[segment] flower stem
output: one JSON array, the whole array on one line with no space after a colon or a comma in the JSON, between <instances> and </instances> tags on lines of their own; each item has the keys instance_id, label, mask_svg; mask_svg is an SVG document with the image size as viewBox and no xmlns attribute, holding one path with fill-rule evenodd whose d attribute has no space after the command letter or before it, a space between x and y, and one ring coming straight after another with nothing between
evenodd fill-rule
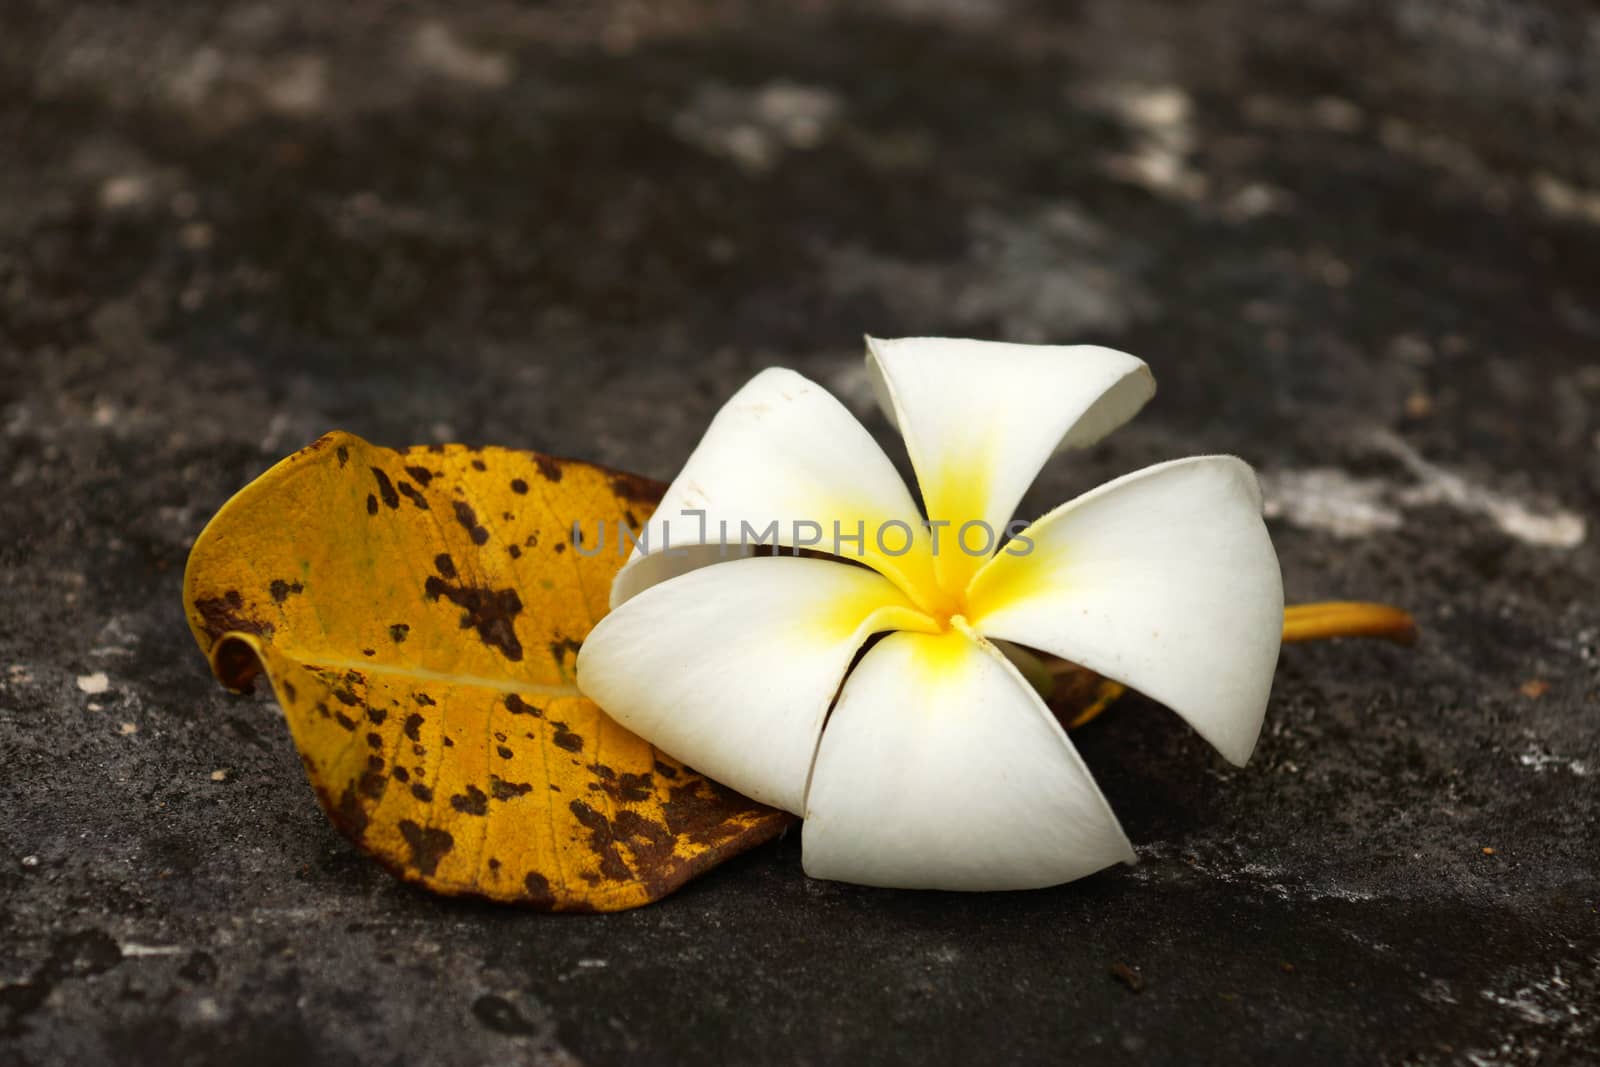
<instances>
[{"instance_id":1,"label":"flower stem","mask_svg":"<svg viewBox=\"0 0 1600 1067\"><path fill-rule=\"evenodd\" d=\"M1286 606L1283 634L1283 642L1300 642L1345 637L1373 637L1408 645L1415 642L1418 630L1414 619L1406 611L1383 604L1362 602L1318 602Z\"/></svg>"}]
</instances>

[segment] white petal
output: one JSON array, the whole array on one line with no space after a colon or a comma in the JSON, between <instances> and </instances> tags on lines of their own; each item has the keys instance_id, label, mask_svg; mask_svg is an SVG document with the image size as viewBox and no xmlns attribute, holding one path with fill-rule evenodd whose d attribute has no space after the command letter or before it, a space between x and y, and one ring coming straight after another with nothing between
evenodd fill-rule
<instances>
[{"instance_id":1,"label":"white petal","mask_svg":"<svg viewBox=\"0 0 1600 1067\"><path fill-rule=\"evenodd\" d=\"M879 399L903 433L930 520L952 523L939 542L940 574L947 588L960 588L985 557L983 531L974 527L963 544L954 542L963 523L980 519L998 534L1004 530L1026 490L1055 449L1089 445L1131 418L1154 393L1155 383L1144 362L1124 353L1097 346L1044 346L940 338L868 339L868 363Z\"/></svg>"},{"instance_id":2,"label":"white petal","mask_svg":"<svg viewBox=\"0 0 1600 1067\"><path fill-rule=\"evenodd\" d=\"M1049 513L992 560L975 578L967 594L968 619L979 632L1052 653L1123 683L1173 708L1232 763L1244 764L1255 745L1270 692L1283 627L1283 595L1278 561L1261 516L1261 499L1254 473L1233 457L1198 457L1153 466L1113 481Z\"/></svg>"},{"instance_id":3,"label":"white petal","mask_svg":"<svg viewBox=\"0 0 1600 1067\"><path fill-rule=\"evenodd\" d=\"M1070 741L1038 696L993 645L955 629L940 635L894 633L872 648L851 673L824 733L807 797L803 839L804 870L814 877L893 887L980 890L1035 888L1067 881L1134 857L1125 835Z\"/></svg>"},{"instance_id":4,"label":"white petal","mask_svg":"<svg viewBox=\"0 0 1600 1067\"><path fill-rule=\"evenodd\" d=\"M888 580L868 569L836 561L788 557L757 557L714 565L651 587L603 618L583 643L577 662L578 687L620 723L684 763L755 799L799 814L822 722L854 655L869 635L882 629L932 626Z\"/></svg>"},{"instance_id":5,"label":"white petal","mask_svg":"<svg viewBox=\"0 0 1600 1067\"><path fill-rule=\"evenodd\" d=\"M613 608L644 589L716 556L679 558L685 545L756 540L776 522L778 543L792 547L814 535L822 539L808 547L862 561L907 588L930 587L931 563L923 547L927 538L916 504L893 465L862 425L827 391L793 371L776 368L759 373L722 408L647 524L648 554L636 548L612 584ZM864 534L860 546L850 540L834 541L835 526L846 540Z\"/></svg>"}]
</instances>

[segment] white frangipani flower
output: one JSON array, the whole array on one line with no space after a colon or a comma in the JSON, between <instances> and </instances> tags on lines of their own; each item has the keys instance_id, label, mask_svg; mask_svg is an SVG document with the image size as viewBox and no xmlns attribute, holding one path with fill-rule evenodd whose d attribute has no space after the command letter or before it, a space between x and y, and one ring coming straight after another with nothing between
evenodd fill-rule
<instances>
[{"instance_id":1,"label":"white frangipani flower","mask_svg":"<svg viewBox=\"0 0 1600 1067\"><path fill-rule=\"evenodd\" d=\"M1284 624L1282 582L1252 470L1235 457L1206 456L1159 464L1117 479L1050 512L998 551L976 526L957 544L965 523L1003 532L1026 488L1053 451L1093 443L1134 415L1155 391L1146 364L1117 350L922 338L868 342L868 361L881 402L904 436L926 509L927 524L890 460L840 402L801 375L777 368L760 373L722 408L648 524L646 539L614 580L611 611L590 634L578 658L578 686L617 720L668 753L750 797L804 816L804 867L811 876L885 886L978 890L1040 887L1078 878L1134 855L1121 827L1060 724L994 641L1012 642L1078 663L1169 705L1235 765L1248 759L1262 724ZM814 522L845 560L731 552L720 545L777 521L780 543L794 548L798 523ZM836 522L847 538L864 528L861 542L832 543Z\"/></svg>"}]
</instances>

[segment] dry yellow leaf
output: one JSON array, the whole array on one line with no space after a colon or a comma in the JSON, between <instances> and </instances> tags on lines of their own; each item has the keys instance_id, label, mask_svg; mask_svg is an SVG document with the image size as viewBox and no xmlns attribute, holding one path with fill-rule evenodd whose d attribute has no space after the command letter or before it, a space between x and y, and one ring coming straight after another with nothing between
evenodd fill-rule
<instances>
[{"instance_id":1,"label":"dry yellow leaf","mask_svg":"<svg viewBox=\"0 0 1600 1067\"><path fill-rule=\"evenodd\" d=\"M190 556L183 595L191 627L220 682L237 690L263 669L270 680L321 805L340 831L398 876L438 892L478 896L554 910L621 910L659 899L702 870L782 832L792 817L749 801L695 773L613 722L572 685L575 652L606 608L611 578L622 561L612 547L587 558L570 548L573 522L642 525L664 488L634 475L531 453L450 445L395 452L337 432L281 462L231 500L203 531Z\"/></svg>"}]
</instances>

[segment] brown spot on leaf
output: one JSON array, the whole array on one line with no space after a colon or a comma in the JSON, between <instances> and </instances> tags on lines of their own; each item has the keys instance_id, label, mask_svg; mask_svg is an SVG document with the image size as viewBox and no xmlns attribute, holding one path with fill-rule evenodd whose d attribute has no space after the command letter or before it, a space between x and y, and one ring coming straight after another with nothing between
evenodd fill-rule
<instances>
[{"instance_id":1,"label":"brown spot on leaf","mask_svg":"<svg viewBox=\"0 0 1600 1067\"><path fill-rule=\"evenodd\" d=\"M569 730L565 723L555 722L551 724L557 729L552 741L555 745L569 752L580 752L583 748L583 737Z\"/></svg>"},{"instance_id":2,"label":"brown spot on leaf","mask_svg":"<svg viewBox=\"0 0 1600 1067\"><path fill-rule=\"evenodd\" d=\"M369 747L376 749L382 749L384 742L382 735L376 732L369 732L366 736L366 741Z\"/></svg>"},{"instance_id":3,"label":"brown spot on leaf","mask_svg":"<svg viewBox=\"0 0 1600 1067\"><path fill-rule=\"evenodd\" d=\"M405 767L397 765L394 770L394 776L399 780L403 782L410 782L410 772Z\"/></svg>"},{"instance_id":4,"label":"brown spot on leaf","mask_svg":"<svg viewBox=\"0 0 1600 1067\"><path fill-rule=\"evenodd\" d=\"M360 700L351 690L344 688L334 688L332 693L339 701L347 706L355 706L360 704Z\"/></svg>"},{"instance_id":5,"label":"brown spot on leaf","mask_svg":"<svg viewBox=\"0 0 1600 1067\"><path fill-rule=\"evenodd\" d=\"M461 813L478 816L484 816L487 812L487 795L476 786L468 785L464 794L453 795L450 799L450 803L453 809Z\"/></svg>"},{"instance_id":6,"label":"brown spot on leaf","mask_svg":"<svg viewBox=\"0 0 1600 1067\"><path fill-rule=\"evenodd\" d=\"M411 851L413 864L422 875L431 877L436 871L439 861L453 848L454 842L452 835L446 831L433 828L424 828L410 820L401 820L399 824L400 831Z\"/></svg>"},{"instance_id":7,"label":"brown spot on leaf","mask_svg":"<svg viewBox=\"0 0 1600 1067\"><path fill-rule=\"evenodd\" d=\"M474 459L470 462L473 469L480 472L486 471L487 467L483 460L479 459Z\"/></svg>"},{"instance_id":8,"label":"brown spot on leaf","mask_svg":"<svg viewBox=\"0 0 1600 1067\"><path fill-rule=\"evenodd\" d=\"M559 670L566 674L568 670L566 658L569 654L573 658L575 666L576 658L582 646L581 642L568 637L561 637L550 642L549 647L552 656Z\"/></svg>"},{"instance_id":9,"label":"brown spot on leaf","mask_svg":"<svg viewBox=\"0 0 1600 1067\"><path fill-rule=\"evenodd\" d=\"M504 801L525 795L531 791L532 787L529 783L510 782L494 775L490 777L491 794L496 800Z\"/></svg>"},{"instance_id":10,"label":"brown spot on leaf","mask_svg":"<svg viewBox=\"0 0 1600 1067\"><path fill-rule=\"evenodd\" d=\"M528 903L536 907L546 908L554 906L555 898L547 878L538 872L529 872L524 879L524 887L526 891L526 899Z\"/></svg>"},{"instance_id":11,"label":"brown spot on leaf","mask_svg":"<svg viewBox=\"0 0 1600 1067\"><path fill-rule=\"evenodd\" d=\"M367 717L374 725L381 725L386 719L388 714L386 709L378 708L368 706L366 713Z\"/></svg>"},{"instance_id":12,"label":"brown spot on leaf","mask_svg":"<svg viewBox=\"0 0 1600 1067\"><path fill-rule=\"evenodd\" d=\"M581 800L575 798L568 807L580 824L589 831L588 846L599 860L600 872L604 877L616 881L632 881L632 873L618 852L612 826L605 816Z\"/></svg>"},{"instance_id":13,"label":"brown spot on leaf","mask_svg":"<svg viewBox=\"0 0 1600 1067\"><path fill-rule=\"evenodd\" d=\"M512 491L520 495L526 494L529 489L528 483L523 478L515 478L510 483L510 487Z\"/></svg>"},{"instance_id":14,"label":"brown spot on leaf","mask_svg":"<svg viewBox=\"0 0 1600 1067\"><path fill-rule=\"evenodd\" d=\"M396 643L403 643L406 639L409 633L410 625L403 623L396 623L390 625L388 629L391 639Z\"/></svg>"},{"instance_id":15,"label":"brown spot on leaf","mask_svg":"<svg viewBox=\"0 0 1600 1067\"><path fill-rule=\"evenodd\" d=\"M522 553L521 548L517 545L513 544L508 547L508 552L513 559L519 559Z\"/></svg>"},{"instance_id":16,"label":"brown spot on leaf","mask_svg":"<svg viewBox=\"0 0 1600 1067\"><path fill-rule=\"evenodd\" d=\"M541 454L535 454L533 458L542 476L550 482L561 482L563 475L563 465L559 459Z\"/></svg>"},{"instance_id":17,"label":"brown spot on leaf","mask_svg":"<svg viewBox=\"0 0 1600 1067\"><path fill-rule=\"evenodd\" d=\"M284 603L289 596L303 592L303 585L299 582L290 583L282 579L278 579L271 582L269 589L272 599L279 604Z\"/></svg>"},{"instance_id":18,"label":"brown spot on leaf","mask_svg":"<svg viewBox=\"0 0 1600 1067\"><path fill-rule=\"evenodd\" d=\"M599 763L589 764L588 768L600 781L591 784L589 788L602 791L619 803L639 803L649 799L653 790L653 779L651 773L624 772L620 777L608 766Z\"/></svg>"},{"instance_id":19,"label":"brown spot on leaf","mask_svg":"<svg viewBox=\"0 0 1600 1067\"><path fill-rule=\"evenodd\" d=\"M342 711L336 711L334 715L335 719L342 728L348 731L354 731L357 727L357 721Z\"/></svg>"},{"instance_id":20,"label":"brown spot on leaf","mask_svg":"<svg viewBox=\"0 0 1600 1067\"><path fill-rule=\"evenodd\" d=\"M614 838L626 844L634 856L638 868L648 871L659 870L670 864L674 858L674 844L671 835L659 824L648 819L636 812L624 809L616 813L611 823Z\"/></svg>"},{"instance_id":21,"label":"brown spot on leaf","mask_svg":"<svg viewBox=\"0 0 1600 1067\"><path fill-rule=\"evenodd\" d=\"M475 628L483 643L499 650L508 660L521 661L524 651L515 633L514 619L524 608L516 591L510 588L495 590L465 585L452 585L436 576L431 576L425 581L424 592L431 599L447 599L464 609L461 621L461 628Z\"/></svg>"},{"instance_id":22,"label":"brown spot on leaf","mask_svg":"<svg viewBox=\"0 0 1600 1067\"><path fill-rule=\"evenodd\" d=\"M447 579L454 579L458 574L452 558L448 553L441 553L436 556L434 561L435 567L439 574Z\"/></svg>"},{"instance_id":23,"label":"brown spot on leaf","mask_svg":"<svg viewBox=\"0 0 1600 1067\"><path fill-rule=\"evenodd\" d=\"M483 545L488 541L489 535L487 529L480 525L475 512L473 508L463 501L454 501L453 505L455 514L458 521L468 532L470 538L476 545Z\"/></svg>"},{"instance_id":24,"label":"brown spot on leaf","mask_svg":"<svg viewBox=\"0 0 1600 1067\"><path fill-rule=\"evenodd\" d=\"M359 799L352 790L347 789L342 792L337 806L331 807L330 814L336 826L353 841L360 841L364 834L369 820L368 814ZM381 778L378 790L381 792Z\"/></svg>"},{"instance_id":25,"label":"brown spot on leaf","mask_svg":"<svg viewBox=\"0 0 1600 1067\"><path fill-rule=\"evenodd\" d=\"M514 758L514 752L506 746L502 744L496 746L496 753L503 759L509 760Z\"/></svg>"},{"instance_id":26,"label":"brown spot on leaf","mask_svg":"<svg viewBox=\"0 0 1600 1067\"><path fill-rule=\"evenodd\" d=\"M614 471L609 480L610 487L615 494L625 499L653 505L658 503L666 488L663 484L628 472Z\"/></svg>"},{"instance_id":27,"label":"brown spot on leaf","mask_svg":"<svg viewBox=\"0 0 1600 1067\"><path fill-rule=\"evenodd\" d=\"M381 499L386 506L392 509L399 509L399 498L394 486L389 477L383 470L377 467L370 467L377 482Z\"/></svg>"},{"instance_id":28,"label":"brown spot on leaf","mask_svg":"<svg viewBox=\"0 0 1600 1067\"><path fill-rule=\"evenodd\" d=\"M432 790L427 786L420 783L416 783L411 786L411 792L414 797L420 801L427 803L432 801L433 797Z\"/></svg>"},{"instance_id":29,"label":"brown spot on leaf","mask_svg":"<svg viewBox=\"0 0 1600 1067\"><path fill-rule=\"evenodd\" d=\"M349 456L348 447L340 445L336 450L336 455L338 462L341 467L345 466L348 462Z\"/></svg>"},{"instance_id":30,"label":"brown spot on leaf","mask_svg":"<svg viewBox=\"0 0 1600 1067\"><path fill-rule=\"evenodd\" d=\"M436 706L436 701L427 694L418 692L413 694L414 702L420 706Z\"/></svg>"},{"instance_id":31,"label":"brown spot on leaf","mask_svg":"<svg viewBox=\"0 0 1600 1067\"><path fill-rule=\"evenodd\" d=\"M427 500L417 489L408 482L401 480L398 484L398 491L405 496L420 510L431 510Z\"/></svg>"},{"instance_id":32,"label":"brown spot on leaf","mask_svg":"<svg viewBox=\"0 0 1600 1067\"><path fill-rule=\"evenodd\" d=\"M738 831L727 823L728 813L748 806L749 802L740 795L708 778L699 783L691 783L672 788L663 807L667 828L674 837L686 837L695 844L716 845Z\"/></svg>"},{"instance_id":33,"label":"brown spot on leaf","mask_svg":"<svg viewBox=\"0 0 1600 1067\"><path fill-rule=\"evenodd\" d=\"M618 799L626 803L635 803L647 800L653 788L653 779L649 773L639 774L625 772L618 781L616 789Z\"/></svg>"},{"instance_id":34,"label":"brown spot on leaf","mask_svg":"<svg viewBox=\"0 0 1600 1067\"><path fill-rule=\"evenodd\" d=\"M434 473L426 468L416 465L411 465L404 468L407 474L423 487L426 488L434 476Z\"/></svg>"},{"instance_id":35,"label":"brown spot on leaf","mask_svg":"<svg viewBox=\"0 0 1600 1067\"><path fill-rule=\"evenodd\" d=\"M198 599L194 602L196 610L202 618L205 630L214 642L228 632L239 631L265 636L271 636L272 627L268 624L260 622L244 613L242 595L236 590L229 590L221 597Z\"/></svg>"},{"instance_id":36,"label":"brown spot on leaf","mask_svg":"<svg viewBox=\"0 0 1600 1067\"><path fill-rule=\"evenodd\" d=\"M369 515L376 515L379 509L378 501L375 495L369 493L366 498L366 509Z\"/></svg>"},{"instance_id":37,"label":"brown spot on leaf","mask_svg":"<svg viewBox=\"0 0 1600 1067\"><path fill-rule=\"evenodd\" d=\"M415 742L420 740L419 730L426 720L421 714L412 713L407 716L403 726L403 731L408 739Z\"/></svg>"},{"instance_id":38,"label":"brown spot on leaf","mask_svg":"<svg viewBox=\"0 0 1600 1067\"><path fill-rule=\"evenodd\" d=\"M543 718L543 711L539 707L526 703L517 693L510 693L505 696L504 701L505 706L512 715L530 715L536 718Z\"/></svg>"}]
</instances>

